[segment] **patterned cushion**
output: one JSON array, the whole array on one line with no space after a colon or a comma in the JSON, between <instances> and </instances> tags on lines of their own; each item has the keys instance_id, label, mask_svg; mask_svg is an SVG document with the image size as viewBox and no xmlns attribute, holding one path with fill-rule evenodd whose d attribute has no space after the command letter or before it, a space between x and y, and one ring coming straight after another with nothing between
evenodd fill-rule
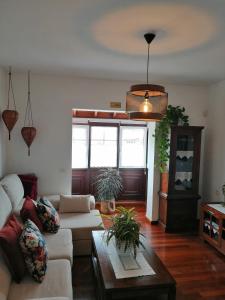
<instances>
[{"instance_id":1,"label":"patterned cushion","mask_svg":"<svg viewBox=\"0 0 225 300\"><path fill-rule=\"evenodd\" d=\"M51 203L46 199L42 199L42 198L37 201L37 210L38 216L42 224L45 231L51 233L56 233L59 229L60 225L60 221L59 216L56 210Z\"/></svg>"},{"instance_id":2,"label":"patterned cushion","mask_svg":"<svg viewBox=\"0 0 225 300\"><path fill-rule=\"evenodd\" d=\"M24 228L19 240L20 244L24 257L27 268L32 277L38 282L42 282L46 273L47 265L48 254L45 240L38 228L31 220L27 220L24 225Z\"/></svg>"}]
</instances>

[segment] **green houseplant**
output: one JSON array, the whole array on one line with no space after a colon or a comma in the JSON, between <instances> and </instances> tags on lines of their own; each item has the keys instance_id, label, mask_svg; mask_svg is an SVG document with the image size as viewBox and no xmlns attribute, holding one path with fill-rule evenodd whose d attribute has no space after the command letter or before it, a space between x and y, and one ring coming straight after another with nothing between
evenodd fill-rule
<instances>
[{"instance_id":1,"label":"green houseplant","mask_svg":"<svg viewBox=\"0 0 225 300\"><path fill-rule=\"evenodd\" d=\"M98 200L101 201L101 212L104 213L111 213L115 211L115 199L123 189L122 180L121 176L119 174L118 170L111 168L104 168L106 169L101 169L99 174L95 183L96 191Z\"/></svg>"},{"instance_id":2,"label":"green houseplant","mask_svg":"<svg viewBox=\"0 0 225 300\"><path fill-rule=\"evenodd\" d=\"M168 105L168 107L165 115L161 121L160 121L156 127L154 137L155 135L156 155L156 167L158 167L161 173L165 172L167 167L167 164L169 159L169 155L168 150L170 146L170 142L169 138L170 128L173 125L177 125L188 126L189 124L189 118L185 113L185 109L184 107Z\"/></svg>"},{"instance_id":3,"label":"green houseplant","mask_svg":"<svg viewBox=\"0 0 225 300\"><path fill-rule=\"evenodd\" d=\"M140 245L144 247L143 243L141 242L140 237L144 235L140 233L140 224L136 221L134 208L128 209L121 206L116 209L116 214L112 216L108 217L112 224L106 231L106 241L107 245L114 236L117 248L122 250L125 254L127 252L132 253L135 258L137 254L137 249Z\"/></svg>"}]
</instances>

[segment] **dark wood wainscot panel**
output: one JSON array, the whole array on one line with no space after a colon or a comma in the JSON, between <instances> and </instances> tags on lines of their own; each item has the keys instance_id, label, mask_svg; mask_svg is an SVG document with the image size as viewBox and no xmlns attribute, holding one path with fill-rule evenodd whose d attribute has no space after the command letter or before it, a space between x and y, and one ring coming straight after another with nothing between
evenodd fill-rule
<instances>
[{"instance_id":1,"label":"dark wood wainscot panel","mask_svg":"<svg viewBox=\"0 0 225 300\"><path fill-rule=\"evenodd\" d=\"M124 190L118 198L118 200L146 200L146 169L120 169L120 174L123 180ZM72 169L72 194L92 194L96 195L94 183L96 179L99 169Z\"/></svg>"},{"instance_id":2,"label":"dark wood wainscot panel","mask_svg":"<svg viewBox=\"0 0 225 300\"><path fill-rule=\"evenodd\" d=\"M128 200L131 199L138 200L142 200L146 199L146 171L143 169L120 169L120 174L123 180L123 183L124 189L121 195L120 194L120 199Z\"/></svg>"},{"instance_id":3,"label":"dark wood wainscot panel","mask_svg":"<svg viewBox=\"0 0 225 300\"><path fill-rule=\"evenodd\" d=\"M80 169L82 170L73 170L72 173L72 194L78 194L76 195L83 194L88 194L89 192L89 174L88 170L84 169Z\"/></svg>"}]
</instances>

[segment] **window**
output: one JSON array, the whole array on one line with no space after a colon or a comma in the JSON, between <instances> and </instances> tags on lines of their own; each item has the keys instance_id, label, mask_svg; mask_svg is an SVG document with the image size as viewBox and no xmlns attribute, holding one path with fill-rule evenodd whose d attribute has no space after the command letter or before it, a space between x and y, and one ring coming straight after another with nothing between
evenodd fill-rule
<instances>
[{"instance_id":1,"label":"window","mask_svg":"<svg viewBox=\"0 0 225 300\"><path fill-rule=\"evenodd\" d=\"M91 124L77 125L73 124L72 137L72 169L111 167L130 168L146 168L146 158L147 136L147 127L143 126L137 126L133 125L131 126L114 124L89 123Z\"/></svg>"},{"instance_id":2,"label":"window","mask_svg":"<svg viewBox=\"0 0 225 300\"><path fill-rule=\"evenodd\" d=\"M117 165L117 149L118 129L117 127L101 126L91 126L91 148L90 167L116 167Z\"/></svg>"},{"instance_id":3,"label":"window","mask_svg":"<svg viewBox=\"0 0 225 300\"><path fill-rule=\"evenodd\" d=\"M123 168L145 168L146 166L146 127L122 126L121 125L120 136L120 167Z\"/></svg>"},{"instance_id":4,"label":"window","mask_svg":"<svg viewBox=\"0 0 225 300\"><path fill-rule=\"evenodd\" d=\"M72 130L72 168L88 168L88 156L89 132L89 127L86 125L73 125Z\"/></svg>"}]
</instances>

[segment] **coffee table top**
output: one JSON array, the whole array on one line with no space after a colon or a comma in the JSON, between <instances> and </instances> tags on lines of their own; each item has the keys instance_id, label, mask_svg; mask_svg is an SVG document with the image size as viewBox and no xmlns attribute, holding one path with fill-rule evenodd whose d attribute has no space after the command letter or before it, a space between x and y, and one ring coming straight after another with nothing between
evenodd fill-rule
<instances>
[{"instance_id":1,"label":"coffee table top","mask_svg":"<svg viewBox=\"0 0 225 300\"><path fill-rule=\"evenodd\" d=\"M102 239L102 235L105 231L92 231L92 235L93 245L96 257L98 262L99 268L104 285L105 290L116 289L120 289L129 288L127 289L147 288L164 288L172 286L175 286L176 282L158 257L148 244L146 239L144 242L145 248L142 252L145 258L156 273L155 275L120 279L116 279L113 268L110 261L107 251L107 247L105 243Z\"/></svg>"}]
</instances>

